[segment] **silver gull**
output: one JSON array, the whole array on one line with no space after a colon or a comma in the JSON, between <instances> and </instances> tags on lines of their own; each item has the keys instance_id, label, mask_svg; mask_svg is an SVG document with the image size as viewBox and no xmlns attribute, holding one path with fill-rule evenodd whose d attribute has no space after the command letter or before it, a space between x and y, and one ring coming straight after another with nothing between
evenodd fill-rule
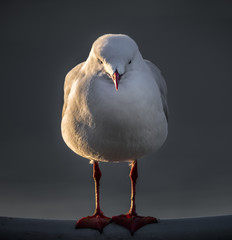
<instances>
[{"instance_id":1,"label":"silver gull","mask_svg":"<svg viewBox=\"0 0 232 240\"><path fill-rule=\"evenodd\" d=\"M135 185L137 177L137 159L156 151L162 146L166 139L168 131L168 120L167 89L165 81L157 67L149 61L143 58L135 41L128 36L123 34L107 34L98 38L93 44L89 55L86 61L81 63L72 69L66 76L64 87L64 101L61 126L63 139L70 149L79 155L90 160L93 164L93 176L95 183L96 209L93 215L81 219L77 222L76 227L81 228L94 228L102 231L103 228L112 221L128 228L133 233L139 228L146 224L150 223L157 222L156 218L138 216L135 210ZM128 213L110 218L104 216L100 208L99 199L99 184L101 173L98 163L99 161L106 162L131 162L131 170L130 174L131 182L131 207Z\"/></svg>"}]
</instances>

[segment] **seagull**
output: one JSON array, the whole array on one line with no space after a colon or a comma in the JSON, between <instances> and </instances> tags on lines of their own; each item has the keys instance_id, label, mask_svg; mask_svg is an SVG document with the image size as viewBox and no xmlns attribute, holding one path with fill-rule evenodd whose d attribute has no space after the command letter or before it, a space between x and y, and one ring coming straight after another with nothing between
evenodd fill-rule
<instances>
[{"instance_id":1,"label":"seagull","mask_svg":"<svg viewBox=\"0 0 232 240\"><path fill-rule=\"evenodd\" d=\"M132 234L138 229L146 224L158 222L156 218L139 216L136 212L135 198L136 190L136 181L138 176L137 167L137 160L149 154L158 150L165 142L168 132L168 120L167 87L159 69L151 62L143 58L135 41L125 34L105 34L97 39L93 44L87 60L79 64L70 71L65 78L64 89L64 103L62 113L61 130L63 139L69 148L79 155L89 160L93 165L93 176L95 183L95 197L96 205L94 214L80 219L76 224L76 228L92 228L97 229L101 232L105 226L112 222L123 226L130 230ZM110 218L105 216L100 207L99 186L101 174L98 162L129 162L131 167L130 173L131 185L131 206L128 213Z\"/></svg>"}]
</instances>

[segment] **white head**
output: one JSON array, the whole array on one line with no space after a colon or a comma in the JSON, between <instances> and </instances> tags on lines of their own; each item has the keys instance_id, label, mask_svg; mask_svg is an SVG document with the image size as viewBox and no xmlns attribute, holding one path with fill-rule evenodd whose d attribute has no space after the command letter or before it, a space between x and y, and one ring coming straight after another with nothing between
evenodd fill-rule
<instances>
[{"instance_id":1,"label":"white head","mask_svg":"<svg viewBox=\"0 0 232 240\"><path fill-rule=\"evenodd\" d=\"M98 71L101 71L109 76L113 81L115 85L115 89L118 90L118 87L120 79L126 72L130 70L138 58L141 58L141 56L137 45L133 39L126 35L120 34L107 34L100 37L93 43L91 51L89 56L89 60L95 63Z\"/></svg>"}]
</instances>

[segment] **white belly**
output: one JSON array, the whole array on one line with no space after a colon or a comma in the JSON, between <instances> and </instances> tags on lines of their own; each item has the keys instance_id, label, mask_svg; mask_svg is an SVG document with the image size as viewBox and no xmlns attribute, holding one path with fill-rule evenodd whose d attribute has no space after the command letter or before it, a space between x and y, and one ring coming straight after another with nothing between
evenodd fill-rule
<instances>
[{"instance_id":1,"label":"white belly","mask_svg":"<svg viewBox=\"0 0 232 240\"><path fill-rule=\"evenodd\" d=\"M67 145L76 153L90 160L105 161L128 161L140 158L156 150L161 147L165 140L167 135L167 122L162 107L160 96L156 85L152 82L149 84L138 84L127 86L127 82L122 79L119 86L119 91L116 92L111 82L99 81L92 84L88 91L88 96L81 97L82 92L77 90L73 92L69 102L73 107L68 107L62 121L62 135ZM81 103L76 100L76 96L85 101Z\"/></svg>"}]
</instances>

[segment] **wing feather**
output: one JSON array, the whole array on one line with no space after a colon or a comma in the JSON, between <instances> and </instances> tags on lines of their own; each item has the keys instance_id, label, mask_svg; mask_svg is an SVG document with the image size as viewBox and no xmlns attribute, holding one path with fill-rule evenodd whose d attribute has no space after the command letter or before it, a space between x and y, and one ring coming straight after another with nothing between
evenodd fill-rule
<instances>
[{"instance_id":1,"label":"wing feather","mask_svg":"<svg viewBox=\"0 0 232 240\"><path fill-rule=\"evenodd\" d=\"M64 87L64 102L62 112L62 117L63 117L67 107L67 103L68 97L72 87L73 83L78 77L80 70L85 62L83 62L81 63L76 66L71 70L68 73L65 78Z\"/></svg>"},{"instance_id":2,"label":"wing feather","mask_svg":"<svg viewBox=\"0 0 232 240\"><path fill-rule=\"evenodd\" d=\"M167 95L168 91L167 90L167 86L165 81L162 75L160 70L159 70L157 66L148 60L145 60L146 63L149 68L154 76L154 78L160 90L162 100L163 108L167 121L168 121L168 116L169 114L167 100Z\"/></svg>"}]
</instances>

